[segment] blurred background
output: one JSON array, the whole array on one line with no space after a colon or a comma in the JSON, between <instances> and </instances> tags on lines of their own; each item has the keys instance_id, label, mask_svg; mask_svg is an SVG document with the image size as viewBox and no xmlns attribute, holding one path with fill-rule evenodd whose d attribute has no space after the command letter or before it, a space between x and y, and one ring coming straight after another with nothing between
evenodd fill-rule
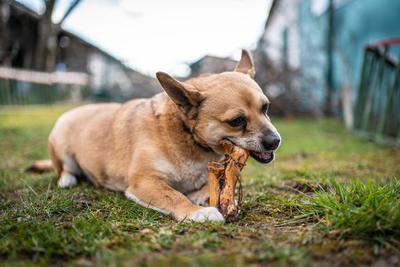
<instances>
[{"instance_id":1,"label":"blurred background","mask_svg":"<svg viewBox=\"0 0 400 267\"><path fill-rule=\"evenodd\" d=\"M339 119L356 134L379 142L398 146L400 142L400 70L399 66L400 50L400 1L394 0L235 0L171 1L85 0L0 0L0 105L26 105L68 103L76 104L92 101L125 101L133 98L148 97L158 93L161 89L154 77L155 71L165 71L182 80L203 74L233 70L242 48L249 49L253 55L257 71L256 80L272 101L271 112L273 116L293 117L334 117Z\"/></svg>"}]
</instances>

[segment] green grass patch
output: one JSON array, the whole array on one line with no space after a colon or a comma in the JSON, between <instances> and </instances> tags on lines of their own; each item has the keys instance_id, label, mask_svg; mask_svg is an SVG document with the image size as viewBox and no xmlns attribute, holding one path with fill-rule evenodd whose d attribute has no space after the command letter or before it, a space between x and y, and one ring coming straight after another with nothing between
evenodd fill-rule
<instances>
[{"instance_id":1,"label":"green grass patch","mask_svg":"<svg viewBox=\"0 0 400 267\"><path fill-rule=\"evenodd\" d=\"M96 188L84 182L71 189L58 189L53 173L38 175L24 173L24 169L36 160L47 158L47 137L57 118L71 106L53 105L55 106L9 107L0 109L0 265L9 266L246 266L302 266L337 265L346 266L371 265L377 262L392 265L398 257L399 237L399 208L400 151L355 139L335 120L281 120L273 121L283 137L283 143L277 154L277 158L272 164L262 165L250 160L243 171L244 200L240 220L230 224L206 223L177 223L170 218L152 210L144 208L125 198L123 194L102 188Z\"/></svg>"},{"instance_id":2,"label":"green grass patch","mask_svg":"<svg viewBox=\"0 0 400 267\"><path fill-rule=\"evenodd\" d=\"M306 199L300 206L302 210L302 217L306 216L322 223L327 230L335 233L344 238L352 238L357 237L380 242L385 241L399 240L400 236L400 180L395 179L384 184L374 181L362 182L358 180L351 181L347 184L343 184L333 181L327 190L322 189Z\"/></svg>"}]
</instances>

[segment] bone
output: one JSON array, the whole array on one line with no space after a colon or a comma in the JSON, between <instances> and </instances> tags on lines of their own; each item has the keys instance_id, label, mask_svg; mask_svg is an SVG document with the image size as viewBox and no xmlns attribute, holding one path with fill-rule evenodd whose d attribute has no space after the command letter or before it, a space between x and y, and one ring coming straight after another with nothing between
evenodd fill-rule
<instances>
[{"instance_id":1,"label":"bone","mask_svg":"<svg viewBox=\"0 0 400 267\"><path fill-rule=\"evenodd\" d=\"M240 211L241 194L241 190L236 190L238 183L240 184L241 175L241 171L245 165L249 155L248 151L234 145L230 142L225 140L220 143L223 146L225 157L221 162L209 162L208 168L210 191L210 205L218 208L221 212L227 221L231 220L237 217ZM238 191L237 201L235 201L235 191Z\"/></svg>"}]
</instances>

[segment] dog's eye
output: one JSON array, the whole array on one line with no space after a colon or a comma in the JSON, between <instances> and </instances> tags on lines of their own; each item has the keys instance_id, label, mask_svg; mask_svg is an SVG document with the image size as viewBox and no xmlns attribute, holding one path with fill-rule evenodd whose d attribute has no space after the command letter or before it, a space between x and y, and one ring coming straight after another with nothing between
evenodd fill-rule
<instances>
[{"instance_id":1,"label":"dog's eye","mask_svg":"<svg viewBox=\"0 0 400 267\"><path fill-rule=\"evenodd\" d=\"M263 105L262 108L262 113L267 114L269 107L269 105L271 104L267 103Z\"/></svg>"},{"instance_id":2,"label":"dog's eye","mask_svg":"<svg viewBox=\"0 0 400 267\"><path fill-rule=\"evenodd\" d=\"M245 126L246 124L246 118L241 116L242 117L238 117L227 122L230 126L234 127Z\"/></svg>"}]
</instances>

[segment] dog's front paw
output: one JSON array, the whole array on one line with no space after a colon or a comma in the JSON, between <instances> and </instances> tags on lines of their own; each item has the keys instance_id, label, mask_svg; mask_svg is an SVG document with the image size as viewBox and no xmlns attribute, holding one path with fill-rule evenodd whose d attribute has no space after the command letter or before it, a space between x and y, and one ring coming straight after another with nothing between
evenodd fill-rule
<instances>
[{"instance_id":1,"label":"dog's front paw","mask_svg":"<svg viewBox=\"0 0 400 267\"><path fill-rule=\"evenodd\" d=\"M188 219L192 221L198 222L211 221L217 221L224 222L224 218L222 214L219 212L217 208L213 207L204 207L202 208L197 210L191 213L191 214Z\"/></svg>"},{"instance_id":2,"label":"dog's front paw","mask_svg":"<svg viewBox=\"0 0 400 267\"><path fill-rule=\"evenodd\" d=\"M209 196L207 195L201 194L197 194L197 192L193 194L189 194L187 197L191 200L191 202L197 205L203 206L204 207L208 206L209 200Z\"/></svg>"}]
</instances>

